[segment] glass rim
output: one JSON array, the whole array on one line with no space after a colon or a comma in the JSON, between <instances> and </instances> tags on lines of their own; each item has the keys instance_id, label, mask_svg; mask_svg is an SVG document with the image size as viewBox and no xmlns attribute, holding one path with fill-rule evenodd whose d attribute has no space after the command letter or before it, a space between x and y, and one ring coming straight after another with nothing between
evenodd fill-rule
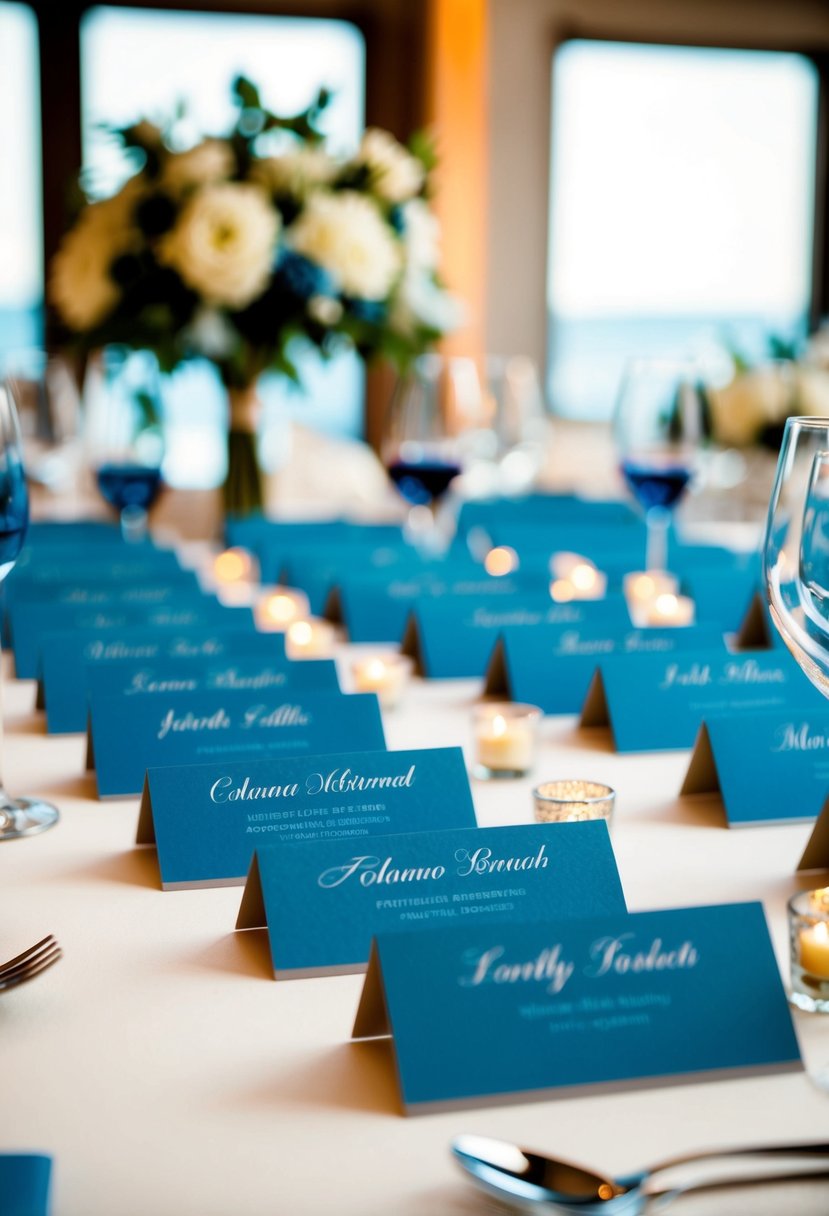
<instances>
[{"instance_id":1,"label":"glass rim","mask_svg":"<svg viewBox=\"0 0 829 1216\"><path fill-rule=\"evenodd\" d=\"M533 796L538 802L555 803L561 805L569 805L575 803L590 805L615 799L616 790L612 787L601 782L577 778L562 778L541 783L533 789ZM576 783L604 790L604 793L579 796L563 797L543 793L544 787L567 785Z\"/></svg>"},{"instance_id":2,"label":"glass rim","mask_svg":"<svg viewBox=\"0 0 829 1216\"><path fill-rule=\"evenodd\" d=\"M817 923L824 922L829 924L829 897L827 897L826 906L824 910L808 907L801 908L797 906L798 901L805 900L817 890L829 890L829 886L822 888L815 888L805 889L794 893L787 901L787 910L794 916L801 918L811 918Z\"/></svg>"}]
</instances>

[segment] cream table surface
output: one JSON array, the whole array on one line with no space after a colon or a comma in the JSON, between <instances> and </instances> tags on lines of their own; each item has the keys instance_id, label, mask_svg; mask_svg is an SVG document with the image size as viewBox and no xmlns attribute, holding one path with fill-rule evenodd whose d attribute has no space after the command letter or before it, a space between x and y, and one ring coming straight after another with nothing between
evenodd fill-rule
<instances>
[{"instance_id":1,"label":"cream table surface","mask_svg":"<svg viewBox=\"0 0 829 1216\"><path fill-rule=\"evenodd\" d=\"M829 1139L829 1099L802 1072L406 1118L399 1111L388 1043L349 1043L362 977L348 976L275 983L270 976L263 934L233 932L242 888L161 893L154 854L134 847L137 799L98 803L85 768L82 736L46 737L31 682L6 680L6 783L14 792L43 794L60 805L62 822L44 835L0 845L0 958L8 957L52 931L64 947L65 959L40 979L0 998L0 1150L43 1150L54 1155L53 1216L368 1216L466 1216L502 1210L472 1189L449 1159L450 1137L465 1130L512 1139L616 1172L698 1146L780 1139ZM810 831L805 825L728 831L715 800L677 798L689 753L619 757L603 731L579 731L574 718L545 718L535 778L578 775L610 783L619 793L612 838L629 907L635 909L762 899L784 976L788 976L785 901L798 885L792 873ZM400 707L384 715L389 747L469 746L469 715L480 681L416 682ZM676 1213L793 1213L827 1216L829 1183L804 1186L678 1200ZM481 825L530 823L532 779L472 784ZM796 1013L795 1024L808 1068L829 1065L829 1018ZM344 686L355 648L343 646L340 653Z\"/></svg>"}]
</instances>

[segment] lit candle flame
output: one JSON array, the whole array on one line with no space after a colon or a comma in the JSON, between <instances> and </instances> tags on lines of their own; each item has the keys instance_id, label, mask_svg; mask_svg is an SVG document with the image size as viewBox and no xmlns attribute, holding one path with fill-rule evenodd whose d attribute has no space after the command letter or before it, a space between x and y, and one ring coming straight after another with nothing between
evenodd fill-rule
<instances>
[{"instance_id":1,"label":"lit candle flame","mask_svg":"<svg viewBox=\"0 0 829 1216\"><path fill-rule=\"evenodd\" d=\"M299 646L307 646L311 641L313 634L313 628L309 621L294 621L289 628L288 633L291 642Z\"/></svg>"},{"instance_id":2,"label":"lit candle flame","mask_svg":"<svg viewBox=\"0 0 829 1216\"><path fill-rule=\"evenodd\" d=\"M569 576L570 580L575 588L580 591L589 591L595 587L597 579L597 572L596 567L591 564L585 563L581 563L573 568Z\"/></svg>"},{"instance_id":3,"label":"lit candle flame","mask_svg":"<svg viewBox=\"0 0 829 1216\"><path fill-rule=\"evenodd\" d=\"M668 617L675 615L678 609L679 603L677 596L671 593L664 593L656 597L655 604L656 611L661 615Z\"/></svg>"},{"instance_id":4,"label":"lit candle flame","mask_svg":"<svg viewBox=\"0 0 829 1216\"><path fill-rule=\"evenodd\" d=\"M507 723L505 717L497 713L492 719L491 724L491 729L493 737L501 737L507 732Z\"/></svg>"},{"instance_id":5,"label":"lit candle flame","mask_svg":"<svg viewBox=\"0 0 829 1216\"><path fill-rule=\"evenodd\" d=\"M218 555L214 562L214 573L217 580L223 583L232 583L247 578L252 568L251 558L245 550L238 548L231 548Z\"/></svg>"},{"instance_id":6,"label":"lit candle flame","mask_svg":"<svg viewBox=\"0 0 829 1216\"><path fill-rule=\"evenodd\" d=\"M552 599L557 602L566 602L572 600L575 595L575 588L569 579L554 579L550 585L550 594Z\"/></svg>"},{"instance_id":7,"label":"lit candle flame","mask_svg":"<svg viewBox=\"0 0 829 1216\"><path fill-rule=\"evenodd\" d=\"M484 561L485 570L492 576L499 577L509 574L518 567L518 555L514 549L504 546L500 546L492 549L488 552Z\"/></svg>"},{"instance_id":8,"label":"lit candle flame","mask_svg":"<svg viewBox=\"0 0 829 1216\"><path fill-rule=\"evenodd\" d=\"M285 623L294 619L298 614L298 606L296 600L292 597L283 593L275 593L266 600L264 610L268 619L275 623Z\"/></svg>"}]
</instances>

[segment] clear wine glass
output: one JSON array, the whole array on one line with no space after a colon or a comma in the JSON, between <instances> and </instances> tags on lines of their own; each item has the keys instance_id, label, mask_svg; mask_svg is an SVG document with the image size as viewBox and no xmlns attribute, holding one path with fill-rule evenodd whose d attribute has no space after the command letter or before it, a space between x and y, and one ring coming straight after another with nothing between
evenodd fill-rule
<instances>
[{"instance_id":1,"label":"clear wine glass","mask_svg":"<svg viewBox=\"0 0 829 1216\"><path fill-rule=\"evenodd\" d=\"M86 390L88 452L98 489L105 501L118 512L124 540L142 540L146 535L149 510L162 489L162 462L164 450L158 370L154 356L150 352L111 347L104 350L88 376Z\"/></svg>"},{"instance_id":2,"label":"clear wine glass","mask_svg":"<svg viewBox=\"0 0 829 1216\"><path fill-rule=\"evenodd\" d=\"M763 551L764 576L770 611L776 629L806 676L824 696L829 696L829 418L791 417L786 421L769 508ZM790 922L793 983L792 1002L802 1008L821 1008L829 981L820 977L805 979L798 937ZM829 1090L829 1065L809 1073L814 1083L824 1090Z\"/></svg>"},{"instance_id":3,"label":"clear wine glass","mask_svg":"<svg viewBox=\"0 0 829 1216\"><path fill-rule=\"evenodd\" d=\"M14 566L23 546L28 525L29 511L28 489L22 458L22 449L17 410L11 381L0 384L0 582L7 576ZM59 820L59 813L55 807L38 799L25 797L15 798L7 793L0 778L0 842L38 833L54 825ZM0 739L2 734L2 721L0 717Z\"/></svg>"},{"instance_id":4,"label":"clear wine glass","mask_svg":"<svg viewBox=\"0 0 829 1216\"><path fill-rule=\"evenodd\" d=\"M410 541L422 550L438 552L446 547L451 539L454 521L445 509L449 489L462 472L464 460L464 435L480 408L480 384L474 362L466 359L453 359L431 354L419 357L408 372L399 377L391 401L381 446L381 456L390 479L407 505L406 532Z\"/></svg>"},{"instance_id":5,"label":"clear wine glass","mask_svg":"<svg viewBox=\"0 0 829 1216\"><path fill-rule=\"evenodd\" d=\"M623 376L615 409L613 425L614 440L627 486L644 513L647 527L647 571L664 571L667 567L667 534L673 512L692 481L705 431L706 405L699 367L692 361L667 359L631 361Z\"/></svg>"}]
</instances>

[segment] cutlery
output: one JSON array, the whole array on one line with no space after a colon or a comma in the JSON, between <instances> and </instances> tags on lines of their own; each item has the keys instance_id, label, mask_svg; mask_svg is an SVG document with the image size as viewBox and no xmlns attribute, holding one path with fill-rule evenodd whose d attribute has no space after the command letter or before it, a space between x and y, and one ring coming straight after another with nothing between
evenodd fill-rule
<instances>
[{"instance_id":1,"label":"cutlery","mask_svg":"<svg viewBox=\"0 0 829 1216\"><path fill-rule=\"evenodd\" d=\"M16 987L28 981L58 962L62 956L62 951L55 937L51 934L19 955L0 965L0 992Z\"/></svg>"},{"instance_id":2,"label":"cutlery","mask_svg":"<svg viewBox=\"0 0 829 1216\"><path fill-rule=\"evenodd\" d=\"M608 1216L638 1216L650 1199L658 1198L664 1203L687 1190L702 1190L808 1177L823 1178L829 1174L815 1171L720 1180L707 1183L660 1188L647 1185L655 1174L676 1166L715 1158L756 1157L771 1159L782 1157L829 1157L829 1143L790 1144L703 1150L662 1160L638 1172L614 1179L572 1163L525 1150L514 1144L474 1135L461 1135L452 1142L452 1151L460 1166L484 1189L497 1196L525 1206L543 1205L552 1210L590 1216L601 1212Z\"/></svg>"}]
</instances>

